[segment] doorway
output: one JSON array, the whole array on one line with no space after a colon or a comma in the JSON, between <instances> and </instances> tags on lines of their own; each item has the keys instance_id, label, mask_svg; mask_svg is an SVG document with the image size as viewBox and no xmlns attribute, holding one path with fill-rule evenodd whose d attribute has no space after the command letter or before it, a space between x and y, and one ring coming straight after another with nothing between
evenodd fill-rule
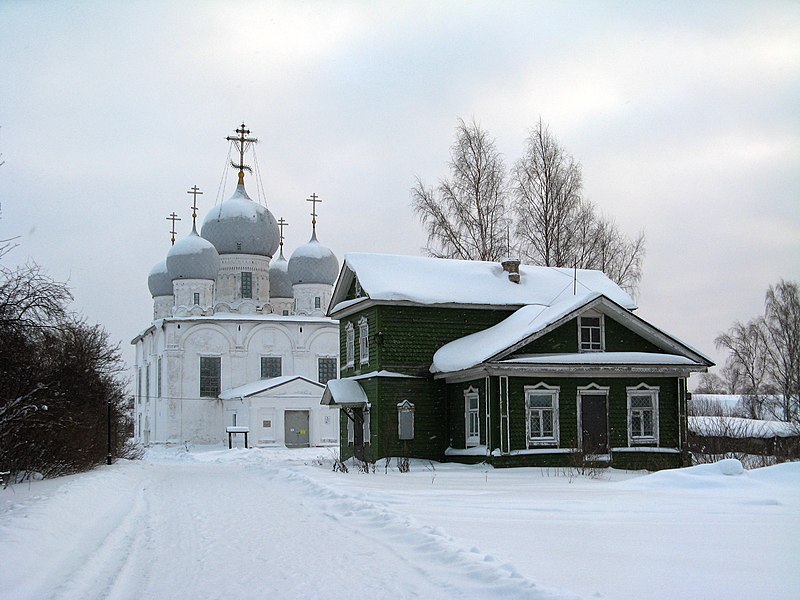
<instances>
[{"instance_id":1,"label":"doorway","mask_svg":"<svg viewBox=\"0 0 800 600\"><path fill-rule=\"evenodd\" d=\"M607 393L584 393L580 394L581 449L584 455L605 456L609 455L608 430L608 398Z\"/></svg>"},{"instance_id":2,"label":"doorway","mask_svg":"<svg viewBox=\"0 0 800 600\"><path fill-rule=\"evenodd\" d=\"M309 447L309 411L305 410L287 410L284 414L285 425L284 430L285 443L286 447L290 448Z\"/></svg>"}]
</instances>

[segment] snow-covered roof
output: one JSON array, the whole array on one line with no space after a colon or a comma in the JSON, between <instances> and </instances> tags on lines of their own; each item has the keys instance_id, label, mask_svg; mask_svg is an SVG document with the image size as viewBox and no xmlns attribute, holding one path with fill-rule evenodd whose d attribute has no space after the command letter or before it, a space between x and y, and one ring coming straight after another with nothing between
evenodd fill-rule
<instances>
[{"instance_id":1,"label":"snow-covered roof","mask_svg":"<svg viewBox=\"0 0 800 600\"><path fill-rule=\"evenodd\" d=\"M709 359L686 344L663 332L601 294L595 292L576 296L564 296L559 303L549 306L528 305L521 308L499 323L486 329L455 340L439 348L434 355L430 370L434 373L447 373L471 368L492 359L502 358L540 334L551 329L584 310L590 309L609 314L639 335L663 349L664 353L643 353L621 352L583 353L571 355L551 355L539 357L535 356L503 361L503 364L569 364L619 365L625 364L627 359L636 359L638 363L627 360L626 364L657 364L667 366L696 366L704 368L713 364Z\"/></svg>"},{"instance_id":2,"label":"snow-covered roof","mask_svg":"<svg viewBox=\"0 0 800 600\"><path fill-rule=\"evenodd\" d=\"M335 379L328 381L320 403L329 406L338 406L342 407L355 406L364 406L368 403L368 399L363 389L357 381L351 378Z\"/></svg>"},{"instance_id":3,"label":"snow-covered roof","mask_svg":"<svg viewBox=\"0 0 800 600\"><path fill-rule=\"evenodd\" d=\"M688 418L689 429L698 435L737 438L763 438L800 436L800 429L797 425L786 422L748 419L739 417L713 416L694 416Z\"/></svg>"},{"instance_id":4,"label":"snow-covered roof","mask_svg":"<svg viewBox=\"0 0 800 600\"><path fill-rule=\"evenodd\" d=\"M499 262L453 260L422 257L364 253L350 253L345 256L344 267L335 291L332 313L338 309L354 276L358 277L362 289L373 301L406 301L422 305L455 304L486 306L519 306L530 305L551 306L565 299L594 292L600 293L629 310L636 309L635 301L601 271L520 265L520 283L511 282Z\"/></svg>"},{"instance_id":5,"label":"snow-covered roof","mask_svg":"<svg viewBox=\"0 0 800 600\"><path fill-rule=\"evenodd\" d=\"M586 353L535 355L522 356L501 361L505 364L552 364L575 365L579 364L600 365L657 365L680 366L697 366L696 362L689 358L684 356L660 353L634 352L588 352Z\"/></svg>"},{"instance_id":6,"label":"snow-covered roof","mask_svg":"<svg viewBox=\"0 0 800 600\"><path fill-rule=\"evenodd\" d=\"M599 296L596 292L567 299L555 306L528 305L521 308L500 323L486 329L455 340L443 346L434 354L431 372L450 372L466 369L481 363L507 349L567 315Z\"/></svg>"},{"instance_id":7,"label":"snow-covered roof","mask_svg":"<svg viewBox=\"0 0 800 600\"><path fill-rule=\"evenodd\" d=\"M318 387L322 389L323 385L318 382L296 375L285 375L272 378L259 380L230 389L224 390L219 394L219 398L223 400L232 400L232 399L249 397L268 390L274 389L295 381L300 380Z\"/></svg>"},{"instance_id":8,"label":"snow-covered roof","mask_svg":"<svg viewBox=\"0 0 800 600\"><path fill-rule=\"evenodd\" d=\"M378 371L373 371L363 374L350 377L348 379L356 380L360 380L367 379L375 377L388 378L419 378L418 376L410 375L397 372L390 371L384 370Z\"/></svg>"}]
</instances>

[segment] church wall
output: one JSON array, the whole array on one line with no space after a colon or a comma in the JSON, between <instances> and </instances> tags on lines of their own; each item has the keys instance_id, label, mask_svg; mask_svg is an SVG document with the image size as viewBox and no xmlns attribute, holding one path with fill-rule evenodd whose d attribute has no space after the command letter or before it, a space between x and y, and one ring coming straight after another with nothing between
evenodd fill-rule
<instances>
[{"instance_id":1,"label":"church wall","mask_svg":"<svg viewBox=\"0 0 800 600\"><path fill-rule=\"evenodd\" d=\"M259 305L269 303L270 290L269 279L269 257L243 254L222 254L220 258L220 270L216 282L216 302L236 303L242 300L241 291L241 274L244 270L252 273L252 300Z\"/></svg>"},{"instance_id":2,"label":"church wall","mask_svg":"<svg viewBox=\"0 0 800 600\"><path fill-rule=\"evenodd\" d=\"M219 356L221 360L221 391L261 379L261 356L281 356L283 375L301 375L315 382L318 377L318 358L338 356L338 325L335 321L269 320L229 319L200 319L195 320L170 320L160 323L136 344L137 360L136 378L141 372L141 394L137 396L135 419L136 436L143 441L181 443L188 440L194 443L219 443L227 441L225 429L232 415L217 398L200 398L200 356ZM237 418L259 426L252 434L253 443L260 439L283 443L284 410L291 409L309 410L311 443L316 445L338 440L338 413L320 405L321 392L308 398L294 398L284 404L247 405L247 410L237 411ZM162 363L162 393L159 399L157 389L159 355ZM272 431L263 430L263 420L271 421ZM146 396L149 363L149 401Z\"/></svg>"},{"instance_id":3,"label":"church wall","mask_svg":"<svg viewBox=\"0 0 800 600\"><path fill-rule=\"evenodd\" d=\"M282 445L287 442L284 427L285 411L298 410L309 412L309 424L308 437L311 446L338 445L339 411L320 405L318 393L305 394L295 394L284 396L254 396L240 400L225 401L225 426L232 425L231 414L235 411L237 425L249 427L249 443L253 445Z\"/></svg>"},{"instance_id":4,"label":"church wall","mask_svg":"<svg viewBox=\"0 0 800 600\"><path fill-rule=\"evenodd\" d=\"M332 291L332 286L325 284L303 283L305 284L293 284L293 289L295 304L295 314L299 315L316 316L323 316L327 313L327 309L331 299ZM316 306L316 298L319 298L319 307Z\"/></svg>"},{"instance_id":5,"label":"church wall","mask_svg":"<svg viewBox=\"0 0 800 600\"><path fill-rule=\"evenodd\" d=\"M198 279L177 279L173 281L173 285L175 300L175 314L178 316L193 314L192 310L196 307L203 311L213 306L214 282L210 280ZM199 303L194 303L194 295L199 293Z\"/></svg>"}]
</instances>

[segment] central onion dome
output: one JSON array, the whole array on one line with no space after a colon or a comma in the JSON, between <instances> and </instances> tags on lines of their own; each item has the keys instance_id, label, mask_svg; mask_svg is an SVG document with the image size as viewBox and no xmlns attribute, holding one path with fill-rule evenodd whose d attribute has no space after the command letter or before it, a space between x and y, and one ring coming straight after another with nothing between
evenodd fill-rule
<instances>
[{"instance_id":1,"label":"central onion dome","mask_svg":"<svg viewBox=\"0 0 800 600\"><path fill-rule=\"evenodd\" d=\"M274 298L293 298L292 283L288 274L288 264L284 256L282 250L280 256L271 263L269 270L270 292L270 296Z\"/></svg>"},{"instance_id":2,"label":"central onion dome","mask_svg":"<svg viewBox=\"0 0 800 600\"><path fill-rule=\"evenodd\" d=\"M173 245L167 255L166 266L170 280L181 279L198 279L215 280L219 271L220 263L219 254L212 243L198 235L194 226L190 235Z\"/></svg>"},{"instance_id":3,"label":"central onion dome","mask_svg":"<svg viewBox=\"0 0 800 600\"><path fill-rule=\"evenodd\" d=\"M201 236L212 243L219 254L248 254L272 257L279 245L279 230L276 220L267 208L251 200L247 194L243 183L239 183L233 196L214 209L206 216L201 229Z\"/></svg>"},{"instance_id":4,"label":"central onion dome","mask_svg":"<svg viewBox=\"0 0 800 600\"><path fill-rule=\"evenodd\" d=\"M166 261L162 260L152 268L148 276L148 287L152 297L165 296L171 296L173 292L172 280L167 269Z\"/></svg>"},{"instance_id":5,"label":"central onion dome","mask_svg":"<svg viewBox=\"0 0 800 600\"><path fill-rule=\"evenodd\" d=\"M318 242L315 231L309 242L297 248L293 253L288 263L288 274L292 285L299 284L322 284L333 285L338 275L339 265L337 258L330 249Z\"/></svg>"}]
</instances>

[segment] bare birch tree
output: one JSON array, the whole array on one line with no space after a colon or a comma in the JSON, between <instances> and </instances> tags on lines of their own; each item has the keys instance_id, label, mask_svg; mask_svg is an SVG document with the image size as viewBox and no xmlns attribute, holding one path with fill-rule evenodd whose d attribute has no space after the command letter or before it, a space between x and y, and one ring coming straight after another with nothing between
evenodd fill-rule
<instances>
[{"instance_id":1,"label":"bare birch tree","mask_svg":"<svg viewBox=\"0 0 800 600\"><path fill-rule=\"evenodd\" d=\"M507 192L505 170L502 158L488 132L475 122L467 123L459 119L454 143L451 148L450 177L440 181L436 188L427 188L418 177L411 191L413 209L420 219L427 233L426 253L434 257L493 261L502 258L507 252L507 229L508 223L506 207Z\"/></svg>"},{"instance_id":2,"label":"bare birch tree","mask_svg":"<svg viewBox=\"0 0 800 600\"><path fill-rule=\"evenodd\" d=\"M781 280L777 285L769 287L766 294L764 315L756 318L744 325L738 322L727 332L719 335L716 340L717 347L728 349L731 353L726 364L727 373L738 373L744 381L743 388L752 418L773 418L800 424L800 304L800 293L797 283Z\"/></svg>"},{"instance_id":3,"label":"bare birch tree","mask_svg":"<svg viewBox=\"0 0 800 600\"><path fill-rule=\"evenodd\" d=\"M761 419L764 415L764 396L767 373L767 355L766 340L760 319L756 319L744 324L738 321L726 332L719 335L715 340L716 348L727 349L730 353L726 365L729 370L737 372L743 380L743 393L746 397L744 404L750 418Z\"/></svg>"},{"instance_id":4,"label":"bare birch tree","mask_svg":"<svg viewBox=\"0 0 800 600\"><path fill-rule=\"evenodd\" d=\"M581 202L582 184L581 167L558 143L540 119L528 137L524 156L516 162L512 172L514 195L513 207L516 218L515 231L525 256L537 264L548 266L573 266L575 256L572 247L578 235L583 239L591 239L592 217L590 207Z\"/></svg>"},{"instance_id":5,"label":"bare birch tree","mask_svg":"<svg viewBox=\"0 0 800 600\"><path fill-rule=\"evenodd\" d=\"M635 292L641 279L643 258L645 253L643 232L635 238L629 238L620 231L614 221L600 214L592 203L582 198L582 183L581 166L558 142L541 119L528 135L524 156L516 162L512 172L513 204L516 237L523 256L534 263L547 266L572 267L602 270L613 280L629 292Z\"/></svg>"},{"instance_id":6,"label":"bare birch tree","mask_svg":"<svg viewBox=\"0 0 800 600\"><path fill-rule=\"evenodd\" d=\"M781 420L798 422L798 408L800 404L800 296L797 283L781 280L776 286L770 286L766 294L765 311L763 322L768 357L767 371L780 399L775 408Z\"/></svg>"}]
</instances>

